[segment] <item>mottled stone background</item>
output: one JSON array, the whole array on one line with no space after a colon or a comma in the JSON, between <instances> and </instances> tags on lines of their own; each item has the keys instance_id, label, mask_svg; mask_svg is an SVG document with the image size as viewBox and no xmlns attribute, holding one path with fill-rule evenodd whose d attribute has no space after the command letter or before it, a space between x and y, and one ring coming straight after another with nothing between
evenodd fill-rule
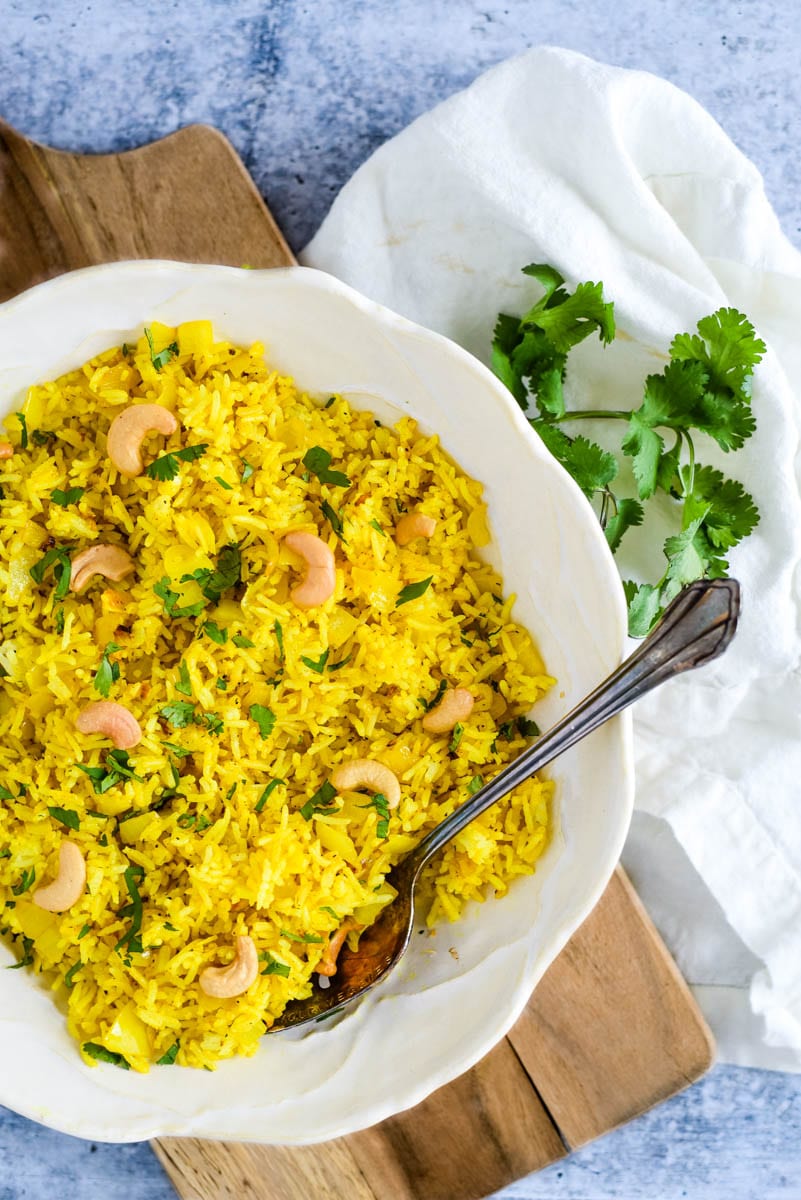
<instances>
[{"instance_id":1,"label":"mottled stone background","mask_svg":"<svg viewBox=\"0 0 801 1200\"><path fill-rule=\"evenodd\" d=\"M760 169L788 236L801 246L801 78L801 6L797 0L613 0L316 0L128 0L85 2L0 0L0 115L30 137L70 150L107 151L137 146L197 120L215 124L232 139L296 250L312 235L341 185L374 148L432 105L466 84L485 68L534 44L562 44L614 63L653 70L686 89L704 104ZM705 1081L641 1119L504 1193L512 1200L801 1200L801 1077L719 1067ZM169 1200L173 1193L147 1146L96 1146L52 1133L0 1109L0 1200L43 1200L55 1194L82 1200Z\"/></svg>"}]
</instances>

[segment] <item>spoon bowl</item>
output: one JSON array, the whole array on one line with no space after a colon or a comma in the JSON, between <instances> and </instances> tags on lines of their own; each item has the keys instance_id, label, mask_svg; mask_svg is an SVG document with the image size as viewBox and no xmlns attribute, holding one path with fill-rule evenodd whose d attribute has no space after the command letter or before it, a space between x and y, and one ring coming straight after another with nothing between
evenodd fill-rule
<instances>
[{"instance_id":1,"label":"spoon bowl","mask_svg":"<svg viewBox=\"0 0 801 1200\"><path fill-rule=\"evenodd\" d=\"M397 892L396 898L362 934L356 952L344 944L338 957L336 973L326 988L316 986L308 998L291 1002L268 1032L275 1033L330 1017L377 985L399 962L409 945L415 921L414 903L416 882L428 861L480 814L566 750L666 680L712 661L724 652L734 636L740 612L740 586L734 579L699 581L688 586L671 602L658 625L627 660L552 728L435 828L389 873L388 881Z\"/></svg>"}]
</instances>

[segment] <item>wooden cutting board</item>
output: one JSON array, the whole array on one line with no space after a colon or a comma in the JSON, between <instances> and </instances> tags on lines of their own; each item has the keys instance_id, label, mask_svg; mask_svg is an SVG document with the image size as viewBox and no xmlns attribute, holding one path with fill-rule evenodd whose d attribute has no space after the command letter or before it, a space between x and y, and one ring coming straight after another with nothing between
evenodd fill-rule
<instances>
[{"instance_id":1,"label":"wooden cutting board","mask_svg":"<svg viewBox=\"0 0 801 1200\"><path fill-rule=\"evenodd\" d=\"M548 971L513 1031L476 1067L414 1108L366 1131L321 1146L287 1148L166 1138L153 1145L181 1197L194 1200L461 1200L478 1200L639 1114L696 1080L711 1065L714 1043L695 1002L622 870L617 871L596 909ZM291 252L233 148L218 131L200 126L189 127L155 144L122 155L78 156L36 146L0 123L0 301L58 273L96 263L144 257L273 268L293 262Z\"/></svg>"}]
</instances>

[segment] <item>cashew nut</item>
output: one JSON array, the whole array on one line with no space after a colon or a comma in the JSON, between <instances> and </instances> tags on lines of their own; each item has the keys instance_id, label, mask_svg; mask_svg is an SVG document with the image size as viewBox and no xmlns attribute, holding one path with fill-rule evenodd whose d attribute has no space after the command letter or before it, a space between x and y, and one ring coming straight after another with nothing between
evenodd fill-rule
<instances>
[{"instance_id":1,"label":"cashew nut","mask_svg":"<svg viewBox=\"0 0 801 1200\"><path fill-rule=\"evenodd\" d=\"M474 705L474 698L468 690L463 688L445 690L439 703L422 718L423 729L433 733L442 733L452 730L456 724L465 720L469 717Z\"/></svg>"},{"instance_id":2,"label":"cashew nut","mask_svg":"<svg viewBox=\"0 0 801 1200\"><path fill-rule=\"evenodd\" d=\"M258 955L254 940L249 936L245 935L236 937L235 948L235 957L227 967L208 967L201 972L199 978L200 988L206 995L221 999L233 998L246 992L255 981L258 975Z\"/></svg>"},{"instance_id":3,"label":"cashew nut","mask_svg":"<svg viewBox=\"0 0 801 1200\"><path fill-rule=\"evenodd\" d=\"M334 555L328 545L318 536L303 531L293 531L284 536L284 540L287 546L305 560L307 567L303 581L291 591L290 596L295 605L302 609L309 609L322 605L334 592L336 579Z\"/></svg>"},{"instance_id":4,"label":"cashew nut","mask_svg":"<svg viewBox=\"0 0 801 1200\"><path fill-rule=\"evenodd\" d=\"M399 803L401 796L400 784L395 774L383 764L369 759L356 759L336 767L331 775L331 783L339 791L366 789L375 794L381 794L385 797L390 808L395 808Z\"/></svg>"},{"instance_id":5,"label":"cashew nut","mask_svg":"<svg viewBox=\"0 0 801 1200\"><path fill-rule=\"evenodd\" d=\"M142 731L136 718L122 705L109 701L98 701L88 704L76 717L76 727L80 733L101 733L108 736L117 749L130 750L142 740Z\"/></svg>"},{"instance_id":6,"label":"cashew nut","mask_svg":"<svg viewBox=\"0 0 801 1200\"><path fill-rule=\"evenodd\" d=\"M14 452L14 448L13 445L7 442L0 442L0 459L6 459L12 457Z\"/></svg>"},{"instance_id":7,"label":"cashew nut","mask_svg":"<svg viewBox=\"0 0 801 1200\"><path fill-rule=\"evenodd\" d=\"M131 477L143 474L144 464L141 453L141 445L148 433L155 432L168 436L177 431L178 423L174 415L165 407L155 404L135 404L127 407L116 416L110 426L107 437L107 453L113 464L121 474Z\"/></svg>"},{"instance_id":8,"label":"cashew nut","mask_svg":"<svg viewBox=\"0 0 801 1200\"><path fill-rule=\"evenodd\" d=\"M435 519L418 512L406 514L399 519L395 528L395 541L400 546L405 546L418 537L430 538L433 534L437 523Z\"/></svg>"},{"instance_id":9,"label":"cashew nut","mask_svg":"<svg viewBox=\"0 0 801 1200\"><path fill-rule=\"evenodd\" d=\"M126 550L118 546L107 544L95 544L77 554L72 561L71 570L70 589L75 592L80 592L95 574L117 582L135 570L135 563Z\"/></svg>"},{"instance_id":10,"label":"cashew nut","mask_svg":"<svg viewBox=\"0 0 801 1200\"><path fill-rule=\"evenodd\" d=\"M338 956L350 931L358 927L357 923L348 917L329 938L323 957L315 968L315 972L320 975L331 977L336 974Z\"/></svg>"},{"instance_id":11,"label":"cashew nut","mask_svg":"<svg viewBox=\"0 0 801 1200\"><path fill-rule=\"evenodd\" d=\"M61 845L59 855L59 868L57 878L48 885L37 889L32 896L33 902L39 907L49 912L60 913L70 909L80 898L86 885L86 865L82 852L76 844L70 841L64 841Z\"/></svg>"}]
</instances>

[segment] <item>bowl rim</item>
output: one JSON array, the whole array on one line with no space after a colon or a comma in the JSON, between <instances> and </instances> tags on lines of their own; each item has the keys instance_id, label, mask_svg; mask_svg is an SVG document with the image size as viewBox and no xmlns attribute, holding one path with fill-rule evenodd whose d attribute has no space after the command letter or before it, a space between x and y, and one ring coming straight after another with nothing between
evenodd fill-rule
<instances>
[{"instance_id":1,"label":"bowl rim","mask_svg":"<svg viewBox=\"0 0 801 1200\"><path fill-rule=\"evenodd\" d=\"M175 285L171 296L208 274L239 278L246 287L265 284L279 286L284 279L302 278L315 288L340 297L372 321L432 345L470 370L494 395L544 468L562 476L562 487L572 491L588 518L581 533L596 543L598 568L606 577L602 582L616 628L615 657L621 658L627 642L626 606L620 578L602 531L577 484L549 452L529 424L510 392L484 363L449 337L424 327L363 294L324 271L299 265L256 269L158 259L134 259L88 266L42 281L0 304L0 326L29 308L62 300L100 277L117 276L122 283L135 277L162 277ZM505 1009L502 1018L471 1040L469 1049L458 1062L421 1076L416 1087L407 1087L401 1102L388 1096L383 1104L374 1101L368 1115L326 1130L323 1137L300 1137L279 1144L301 1145L341 1137L373 1125L415 1105L474 1066L507 1035L527 1005L537 983L599 901L618 863L633 812L634 767L631 713L629 709L609 723L618 731L621 778L615 782L617 831L598 870L595 885L586 892L584 900L548 939L544 963L528 960L514 989L514 1002ZM165 1107L157 1101L151 1102L151 1118L137 1117L133 1131L114 1124L87 1132L79 1117L70 1113L46 1114L21 1106L6 1092L0 1077L0 1102L22 1115L65 1133L98 1141L123 1142L175 1136L200 1137L210 1140L259 1140L252 1129L236 1135L227 1129L197 1129L194 1116L176 1118L176 1129L154 1119ZM0 362L0 382L5 367Z\"/></svg>"}]
</instances>

